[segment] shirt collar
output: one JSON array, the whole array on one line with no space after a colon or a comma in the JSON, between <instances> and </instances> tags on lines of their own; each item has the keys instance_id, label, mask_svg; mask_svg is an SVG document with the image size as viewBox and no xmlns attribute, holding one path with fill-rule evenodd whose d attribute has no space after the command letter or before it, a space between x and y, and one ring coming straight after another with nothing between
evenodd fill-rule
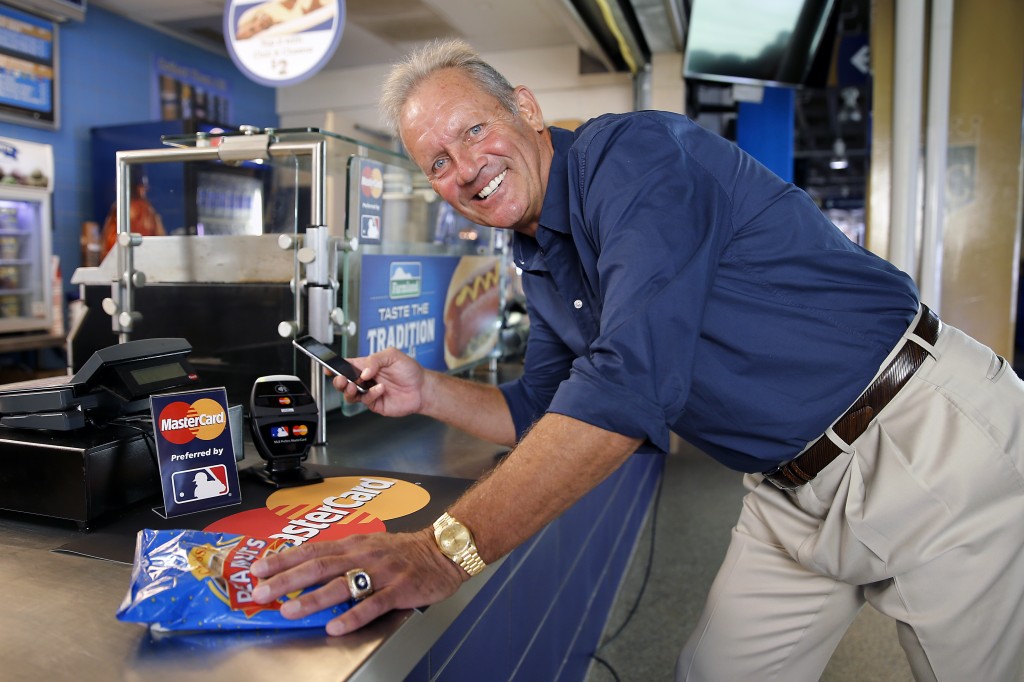
<instances>
[{"instance_id":1,"label":"shirt collar","mask_svg":"<svg viewBox=\"0 0 1024 682\"><path fill-rule=\"evenodd\" d=\"M574 141L575 135L570 131L554 127L549 127L554 151L549 172L549 176L538 227L538 238L541 231L546 229L565 234L570 234L569 184L568 179L568 157L570 148ZM526 270L547 270L539 253L538 240L516 232L513 239L513 253L516 265Z\"/></svg>"}]
</instances>

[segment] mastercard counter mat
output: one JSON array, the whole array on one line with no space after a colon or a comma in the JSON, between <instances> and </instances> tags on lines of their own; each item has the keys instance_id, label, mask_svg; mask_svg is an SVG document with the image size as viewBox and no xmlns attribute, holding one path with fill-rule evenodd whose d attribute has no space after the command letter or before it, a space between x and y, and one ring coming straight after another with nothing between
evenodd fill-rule
<instances>
[{"instance_id":1,"label":"mastercard counter mat","mask_svg":"<svg viewBox=\"0 0 1024 682\"><path fill-rule=\"evenodd\" d=\"M241 504L168 519L153 511L153 504L141 504L93 531L84 534L55 550L129 564L133 563L137 534L142 530L194 530L206 532L243 535L295 544L333 540L356 534L411 531L427 527L474 482L467 479L396 473L308 463L304 466L323 475L323 482L311 485L275 490L264 483L247 468L239 472Z\"/></svg>"},{"instance_id":2,"label":"mastercard counter mat","mask_svg":"<svg viewBox=\"0 0 1024 682\"><path fill-rule=\"evenodd\" d=\"M259 557L302 543L334 540L357 534L410 531L428 526L471 484L470 480L312 465L306 465L325 476L320 484L274 490L262 482L249 468L240 472L242 504L167 519L150 506L141 506L104 527L54 550L134 565L128 591L119 606L110 605L119 620L147 624L156 632L225 631L319 627L351 606L347 603L294 622L280 616L280 606L299 592L265 606L253 604L250 593L259 581L248 570Z\"/></svg>"}]
</instances>

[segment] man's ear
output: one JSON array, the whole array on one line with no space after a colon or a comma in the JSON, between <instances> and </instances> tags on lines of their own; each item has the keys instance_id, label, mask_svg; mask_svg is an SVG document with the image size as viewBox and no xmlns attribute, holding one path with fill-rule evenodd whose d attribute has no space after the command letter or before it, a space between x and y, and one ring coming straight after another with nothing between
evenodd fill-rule
<instances>
[{"instance_id":1,"label":"man's ear","mask_svg":"<svg viewBox=\"0 0 1024 682\"><path fill-rule=\"evenodd\" d=\"M530 126L534 131L541 131L545 129L544 121L540 106L532 92L524 86L517 86L514 91L516 100L520 115Z\"/></svg>"}]
</instances>

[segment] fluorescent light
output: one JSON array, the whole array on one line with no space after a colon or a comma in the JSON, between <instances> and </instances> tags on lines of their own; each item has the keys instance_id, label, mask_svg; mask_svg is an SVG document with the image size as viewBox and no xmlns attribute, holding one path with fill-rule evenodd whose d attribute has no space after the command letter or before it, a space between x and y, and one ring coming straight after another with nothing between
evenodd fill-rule
<instances>
[{"instance_id":1,"label":"fluorescent light","mask_svg":"<svg viewBox=\"0 0 1024 682\"><path fill-rule=\"evenodd\" d=\"M834 170L843 170L847 168L849 164L846 152L845 143L841 138L837 138L834 143L833 148L833 152L834 154L829 163L830 168Z\"/></svg>"}]
</instances>

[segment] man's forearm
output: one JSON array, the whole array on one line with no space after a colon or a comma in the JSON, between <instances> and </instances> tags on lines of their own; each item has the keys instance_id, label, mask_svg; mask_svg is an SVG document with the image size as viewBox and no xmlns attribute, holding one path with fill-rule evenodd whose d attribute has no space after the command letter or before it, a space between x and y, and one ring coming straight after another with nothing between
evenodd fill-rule
<instances>
[{"instance_id":1,"label":"man's forearm","mask_svg":"<svg viewBox=\"0 0 1024 682\"><path fill-rule=\"evenodd\" d=\"M548 413L536 424L515 449L490 475L475 485L452 506L451 514L471 527L481 556L485 562L493 561L507 553L544 527L620 466L643 441L611 432L562 415Z\"/></svg>"},{"instance_id":2,"label":"man's forearm","mask_svg":"<svg viewBox=\"0 0 1024 682\"><path fill-rule=\"evenodd\" d=\"M428 372L425 381L423 414L439 420L454 427L488 441L511 447L515 443L516 434L510 411L502 393L497 387L436 372Z\"/></svg>"}]
</instances>

